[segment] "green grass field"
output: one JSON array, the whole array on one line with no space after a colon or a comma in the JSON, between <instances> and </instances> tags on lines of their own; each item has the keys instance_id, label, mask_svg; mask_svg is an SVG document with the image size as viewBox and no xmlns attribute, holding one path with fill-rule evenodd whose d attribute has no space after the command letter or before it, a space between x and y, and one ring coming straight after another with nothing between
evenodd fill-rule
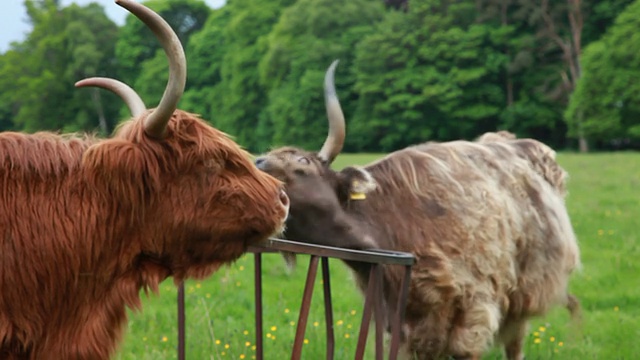
<instances>
[{"instance_id":1,"label":"green grass field","mask_svg":"<svg viewBox=\"0 0 640 360\"><path fill-rule=\"evenodd\" d=\"M582 301L583 317L581 322L570 324L566 309L557 309L544 318L538 319L532 324L526 347L527 360L540 359L636 359L640 353L640 267L640 240L638 234L640 214L640 153L581 154L559 154L559 161L570 174L568 206L581 247L584 270L573 277L570 290ZM206 281L186 283L187 323L187 359L252 359L254 355L253 255L246 255L234 264L224 268ZM263 258L263 277L265 332L265 359L284 359L290 356L308 261L308 256L299 256L297 268L289 272L278 254L265 254ZM160 296L145 298L143 313L132 314L124 343L116 359L175 359L177 343L176 290L170 279L161 286ZM331 260L331 269L336 339L336 359L353 359L362 306L362 297L356 290L350 274L338 260ZM324 359L324 317L322 307L322 293L319 273L303 353L303 359ZM376 155L342 155L336 162L337 168L349 164L364 164L374 159ZM496 350L487 355L485 359L502 359L500 351Z\"/></svg>"}]
</instances>

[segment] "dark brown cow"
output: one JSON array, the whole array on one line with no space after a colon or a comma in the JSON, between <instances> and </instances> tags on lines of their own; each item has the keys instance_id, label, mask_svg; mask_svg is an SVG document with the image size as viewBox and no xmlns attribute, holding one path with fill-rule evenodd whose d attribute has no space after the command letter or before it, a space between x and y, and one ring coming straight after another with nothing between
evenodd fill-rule
<instances>
[{"instance_id":1,"label":"dark brown cow","mask_svg":"<svg viewBox=\"0 0 640 360\"><path fill-rule=\"evenodd\" d=\"M255 161L259 168L285 182L292 205L284 236L293 240L352 249L382 249L412 252L418 260L413 269L405 323L403 327L406 348L418 359L440 359L448 356L477 359L496 342L504 345L508 359L523 359L522 344L529 318L545 314L554 305L574 306L573 297L566 295L570 272L580 265L579 250L561 192L531 164L544 168L550 163L536 161L536 149L546 149L543 144L529 139L503 141L427 143L397 151L364 167L351 166L339 171L330 170L330 165L341 150L345 135L345 125L333 84L334 62L325 77L325 94L331 134L318 154L291 147L275 149ZM401 269L390 267L385 270L385 302L392 308L401 278ZM362 265L350 262L361 288L367 280L368 270ZM552 166L564 173L553 161Z\"/></svg>"},{"instance_id":2,"label":"dark brown cow","mask_svg":"<svg viewBox=\"0 0 640 360\"><path fill-rule=\"evenodd\" d=\"M249 155L223 133L211 127L197 116L175 109L184 88L186 69L182 48L176 36L158 15L131 0L116 1L140 18L158 35L170 59L170 79L164 95L156 110L133 109L138 116L123 124L111 139L101 140L88 136L69 135L63 136L43 132L31 135L10 132L0 134L0 300L0 359L108 359L122 337L127 318L126 308L140 309L140 289L157 291L159 282L172 275L177 283L191 277L202 278L243 254L248 246L281 231L288 212L289 203L280 181L258 170L249 159Z\"/></svg>"}]
</instances>

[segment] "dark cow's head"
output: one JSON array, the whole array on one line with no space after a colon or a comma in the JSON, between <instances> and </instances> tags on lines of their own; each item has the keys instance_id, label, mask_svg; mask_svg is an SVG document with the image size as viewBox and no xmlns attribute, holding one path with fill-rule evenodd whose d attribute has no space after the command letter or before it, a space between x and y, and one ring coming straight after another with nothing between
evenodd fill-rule
<instances>
[{"instance_id":1,"label":"dark cow's head","mask_svg":"<svg viewBox=\"0 0 640 360\"><path fill-rule=\"evenodd\" d=\"M368 193L376 189L376 183L370 174L363 168L350 166L338 171L331 170L330 166L342 149L345 137L345 120L335 91L334 74L338 61L336 59L326 72L324 85L326 108L329 121L329 133L324 144L319 152L312 152L292 147L284 147L270 151L256 159L257 167L285 183L286 190L291 202L291 213L287 223L287 229L284 235L289 239L347 248L374 247L373 241L363 240L357 224L344 214L344 210L351 201L364 201ZM340 243L335 243L335 239L339 239Z\"/></svg>"},{"instance_id":2,"label":"dark cow's head","mask_svg":"<svg viewBox=\"0 0 640 360\"><path fill-rule=\"evenodd\" d=\"M169 60L171 74L159 106L149 111L134 91L118 81L102 78L92 78L79 81L76 86L98 86L108 88L123 97L133 114L133 118L119 126L113 138L99 142L88 149L83 157L83 166L86 174L100 190L113 195L116 207L146 228L137 229L142 235L142 253L168 264L176 278L193 275L203 275L214 269L216 265L235 259L245 251L247 246L282 231L290 203L281 182L256 168L247 153L225 134L212 127L195 115L175 109L186 85L186 60L180 41L167 23L157 14L134 1L120 0L115 1L142 20L160 40Z\"/></svg>"}]
</instances>

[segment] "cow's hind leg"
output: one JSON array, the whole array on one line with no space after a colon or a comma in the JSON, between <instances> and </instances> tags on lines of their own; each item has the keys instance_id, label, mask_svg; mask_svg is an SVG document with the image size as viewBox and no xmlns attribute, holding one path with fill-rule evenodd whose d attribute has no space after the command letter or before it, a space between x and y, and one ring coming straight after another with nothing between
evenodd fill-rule
<instances>
[{"instance_id":1,"label":"cow's hind leg","mask_svg":"<svg viewBox=\"0 0 640 360\"><path fill-rule=\"evenodd\" d=\"M504 346L506 358L509 360L524 360L525 358L523 350L524 340L528 327L528 323L526 319L519 319L521 320L511 321L506 324L501 332L502 337L505 342Z\"/></svg>"}]
</instances>

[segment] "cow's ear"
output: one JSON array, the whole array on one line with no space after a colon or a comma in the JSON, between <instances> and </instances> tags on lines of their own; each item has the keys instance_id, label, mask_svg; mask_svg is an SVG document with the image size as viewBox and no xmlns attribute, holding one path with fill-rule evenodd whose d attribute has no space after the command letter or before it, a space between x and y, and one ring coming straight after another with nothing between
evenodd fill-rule
<instances>
[{"instance_id":1,"label":"cow's ear","mask_svg":"<svg viewBox=\"0 0 640 360\"><path fill-rule=\"evenodd\" d=\"M339 174L341 185L342 188L346 190L350 199L353 200L362 200L366 199L366 194L376 189L377 185L371 174L363 168L357 167L345 167Z\"/></svg>"},{"instance_id":2,"label":"cow's ear","mask_svg":"<svg viewBox=\"0 0 640 360\"><path fill-rule=\"evenodd\" d=\"M146 193L161 188L158 183L160 178L158 162L154 154L146 154L140 146L129 141L118 139L110 139L99 142L87 149L83 156L82 162L83 172L86 179L96 187L108 192L122 201L133 204L142 201Z\"/></svg>"}]
</instances>

